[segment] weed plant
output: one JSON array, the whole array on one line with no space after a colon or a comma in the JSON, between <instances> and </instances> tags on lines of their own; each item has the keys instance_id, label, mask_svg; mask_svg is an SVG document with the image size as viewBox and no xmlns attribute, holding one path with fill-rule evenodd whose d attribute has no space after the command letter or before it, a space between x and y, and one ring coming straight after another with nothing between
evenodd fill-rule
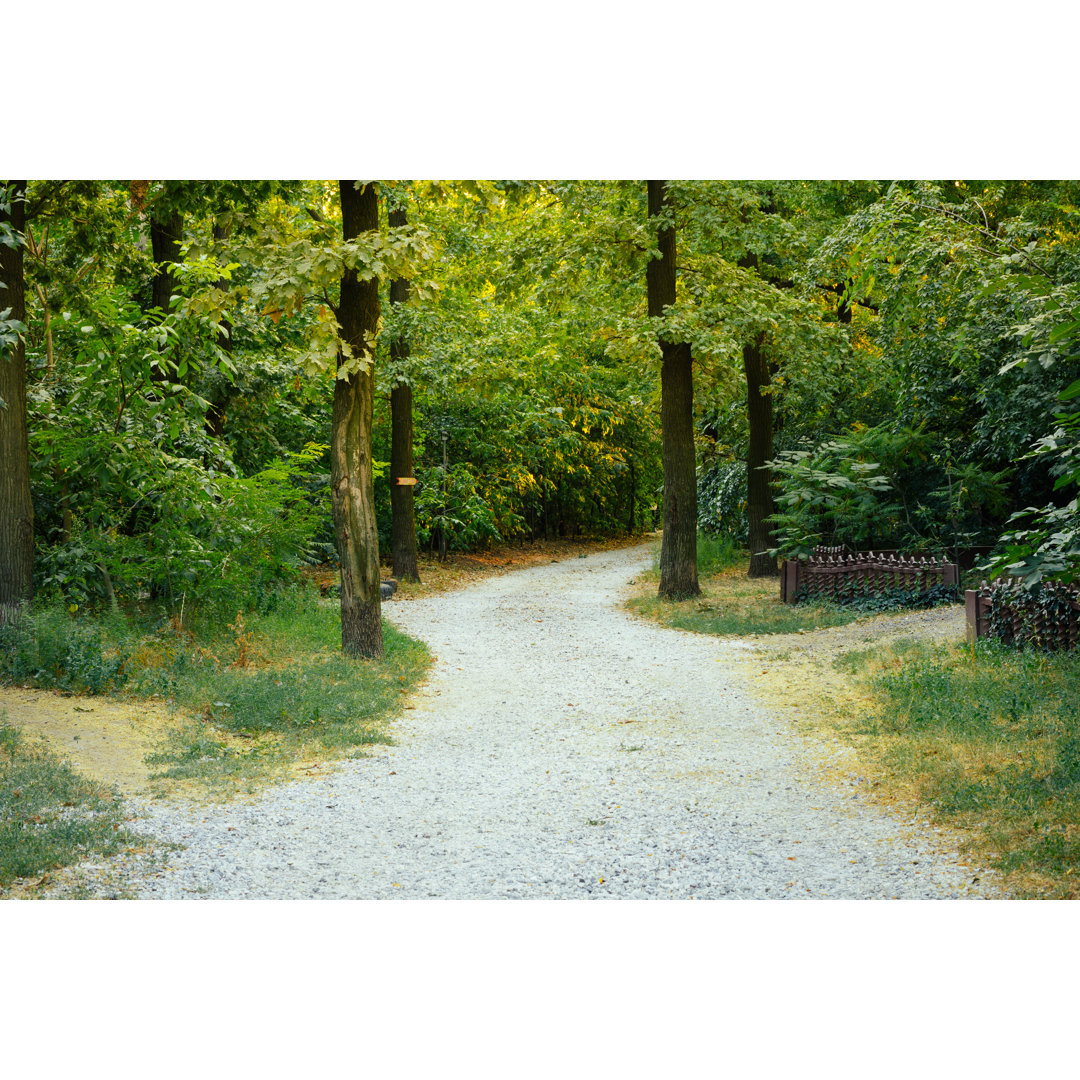
<instances>
[{"instance_id":1,"label":"weed plant","mask_svg":"<svg viewBox=\"0 0 1080 1080\"><path fill-rule=\"evenodd\" d=\"M11 623L0 627L0 681L30 684L40 687L92 694L103 693L119 689L126 682L131 634L122 617L115 614L77 618L61 603L41 604Z\"/></svg>"},{"instance_id":2,"label":"weed plant","mask_svg":"<svg viewBox=\"0 0 1080 1080\"><path fill-rule=\"evenodd\" d=\"M339 606L320 599L312 587L282 590L263 614L238 612L231 622L192 611L186 622L144 612L136 622L118 614L102 617L74 614L55 604L36 607L0 633L0 680L87 693L116 693L137 698L166 699L182 713L168 744L149 758L159 780L250 781L271 776L300 757L349 754L366 745L390 741L381 726L431 661L427 648L384 623L385 656L377 661L357 661L341 656Z\"/></svg>"},{"instance_id":3,"label":"weed plant","mask_svg":"<svg viewBox=\"0 0 1080 1080\"><path fill-rule=\"evenodd\" d=\"M92 855L109 856L140 842L122 827L121 805L114 791L85 779L38 742L28 740L20 729L8 723L4 714L0 713L0 889L9 886L15 879L40 874L77 862Z\"/></svg>"},{"instance_id":4,"label":"weed plant","mask_svg":"<svg viewBox=\"0 0 1080 1080\"><path fill-rule=\"evenodd\" d=\"M871 737L887 770L904 781L916 783L921 799L934 807L942 821L971 830L979 847L1024 896L1080 897L1080 656L1011 649L989 641L973 647L902 643L891 649L849 653L836 665L865 679L878 705L856 726L855 733Z\"/></svg>"}]
</instances>

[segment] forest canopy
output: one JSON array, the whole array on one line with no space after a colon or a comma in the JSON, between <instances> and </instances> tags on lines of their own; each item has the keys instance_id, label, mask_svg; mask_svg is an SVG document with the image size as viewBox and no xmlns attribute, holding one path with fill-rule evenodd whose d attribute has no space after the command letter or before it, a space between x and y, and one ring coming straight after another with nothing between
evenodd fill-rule
<instances>
[{"instance_id":1,"label":"forest canopy","mask_svg":"<svg viewBox=\"0 0 1080 1080\"><path fill-rule=\"evenodd\" d=\"M1080 183L1073 181L29 181L0 181L0 610L10 613L34 594L60 597L73 610L132 605L255 607L313 563L341 564L343 620L356 619L357 653L374 653L380 560L400 575L416 574L415 554L550 537L638 534L678 519L748 546L751 574L775 573L776 559L824 544L923 551L995 546L994 571L1074 580L1080 549L1076 494L1080 383ZM677 393L688 425L679 449L664 440ZM670 509L677 475L690 481Z\"/></svg>"}]
</instances>

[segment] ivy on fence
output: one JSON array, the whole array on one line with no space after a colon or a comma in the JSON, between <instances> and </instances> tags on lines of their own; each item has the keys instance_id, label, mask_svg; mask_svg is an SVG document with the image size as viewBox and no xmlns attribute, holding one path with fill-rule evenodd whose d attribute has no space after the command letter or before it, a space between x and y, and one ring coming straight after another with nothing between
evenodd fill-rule
<instances>
[{"instance_id":1,"label":"ivy on fence","mask_svg":"<svg viewBox=\"0 0 1080 1080\"><path fill-rule=\"evenodd\" d=\"M817 548L808 559L784 560L781 577L781 600L786 603L794 603L804 599L819 599L845 603L896 592L926 594L938 589L955 591L959 583L959 567L942 559L869 552L844 553L842 548Z\"/></svg>"},{"instance_id":2,"label":"ivy on fence","mask_svg":"<svg viewBox=\"0 0 1080 1080\"><path fill-rule=\"evenodd\" d=\"M979 589L966 593L969 638L993 637L1004 643L1019 646L1030 644L1043 649L1054 650L1075 648L1080 630L1080 585L1045 580L1033 588L1025 588L1023 581L1003 578L991 584L983 582Z\"/></svg>"}]
</instances>

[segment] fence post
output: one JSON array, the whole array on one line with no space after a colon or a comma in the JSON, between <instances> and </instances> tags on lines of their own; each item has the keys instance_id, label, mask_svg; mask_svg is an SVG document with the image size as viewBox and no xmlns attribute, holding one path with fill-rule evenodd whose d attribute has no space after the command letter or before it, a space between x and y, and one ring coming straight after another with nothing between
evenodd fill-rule
<instances>
[{"instance_id":1,"label":"fence post","mask_svg":"<svg viewBox=\"0 0 1080 1080\"><path fill-rule=\"evenodd\" d=\"M984 635L984 630L979 592L975 590L966 590L965 595L965 603L967 626L967 641L972 644Z\"/></svg>"}]
</instances>

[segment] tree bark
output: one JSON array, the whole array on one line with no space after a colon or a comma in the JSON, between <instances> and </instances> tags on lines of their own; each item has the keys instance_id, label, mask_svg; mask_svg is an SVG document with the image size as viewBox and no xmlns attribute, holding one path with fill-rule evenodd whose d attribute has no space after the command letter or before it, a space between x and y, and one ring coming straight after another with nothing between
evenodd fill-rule
<instances>
[{"instance_id":1,"label":"tree bark","mask_svg":"<svg viewBox=\"0 0 1080 1080\"><path fill-rule=\"evenodd\" d=\"M360 657L377 657L383 654L377 523L375 515L371 444L374 394L373 359L358 372L335 380L331 439L333 515L341 570L340 598L343 653ZM358 280L355 270L346 270L342 276L338 316L343 340L357 357L366 353L365 334L375 334L380 314L378 279ZM339 181L344 239L356 239L363 231L378 230L378 202L374 184L357 189L353 181Z\"/></svg>"},{"instance_id":2,"label":"tree bark","mask_svg":"<svg viewBox=\"0 0 1080 1080\"><path fill-rule=\"evenodd\" d=\"M390 481L392 524L392 567L395 578L420 583L415 530L414 494L413 485L398 484L398 478L413 478L413 397L411 384L399 379L391 389L391 472ZM394 367L404 366L409 356L409 341L403 336L390 343L390 356ZM390 285L390 303L405 305L409 297L409 280L393 279ZM403 227L407 222L405 209L394 209L389 214L390 228Z\"/></svg>"},{"instance_id":3,"label":"tree bark","mask_svg":"<svg viewBox=\"0 0 1080 1080\"><path fill-rule=\"evenodd\" d=\"M15 347L0 354L0 398L5 403L0 409L0 625L10 621L33 594L33 513L30 484L27 412L25 342L20 338ZM0 310L11 308L9 318L26 323L23 247L10 248L0 242ZM26 180L5 182L11 211L0 210L0 222L6 222L21 239L25 229L25 198Z\"/></svg>"},{"instance_id":4,"label":"tree bark","mask_svg":"<svg viewBox=\"0 0 1080 1080\"><path fill-rule=\"evenodd\" d=\"M754 341L743 346L743 359L748 399L749 445L747 464L747 512L749 527L750 563L748 573L750 577L776 576L779 572L775 557L768 555L766 551L773 543L772 531L766 520L774 511L770 472L762 467L773 457L774 418L770 368L764 353L764 335L760 334Z\"/></svg>"},{"instance_id":5,"label":"tree bark","mask_svg":"<svg viewBox=\"0 0 1080 1080\"><path fill-rule=\"evenodd\" d=\"M163 317L169 313L176 282L174 275L166 264L182 262L181 244L183 233L183 215L177 210L151 208L150 233L152 257L154 266L151 284L150 310L158 309ZM159 364L151 367L151 378L158 382L168 381L170 376L162 360ZM167 193L169 181L165 181L164 186Z\"/></svg>"},{"instance_id":6,"label":"tree bark","mask_svg":"<svg viewBox=\"0 0 1080 1080\"><path fill-rule=\"evenodd\" d=\"M680 599L700 594L697 571L697 509L695 455L693 433L692 353L689 344L669 341L661 334L661 415L664 475L663 517L659 595L671 599ZM645 266L649 317L659 317L676 299L676 239L674 225L657 222L657 246L661 254L659 259L651 259ZM648 211L650 218L656 218L668 209L666 181L649 181L648 186Z\"/></svg>"},{"instance_id":7,"label":"tree bark","mask_svg":"<svg viewBox=\"0 0 1080 1080\"><path fill-rule=\"evenodd\" d=\"M223 388L210 399L204 422L206 433L212 437L221 438L223 433L228 395ZM232 323L227 317L222 317L220 325L224 332L220 336L220 347L231 356L232 352ZM228 226L215 222L212 228L213 239L218 243L228 239L230 230ZM222 278L216 282L216 287L223 292L228 290L228 279Z\"/></svg>"},{"instance_id":8,"label":"tree bark","mask_svg":"<svg viewBox=\"0 0 1080 1080\"><path fill-rule=\"evenodd\" d=\"M178 210L169 210L163 213L151 211L150 230L151 246L154 265L154 274L151 285L151 308L158 308L164 316L169 313L176 282L173 273L164 264L182 262L181 244L183 232L183 216Z\"/></svg>"}]
</instances>

